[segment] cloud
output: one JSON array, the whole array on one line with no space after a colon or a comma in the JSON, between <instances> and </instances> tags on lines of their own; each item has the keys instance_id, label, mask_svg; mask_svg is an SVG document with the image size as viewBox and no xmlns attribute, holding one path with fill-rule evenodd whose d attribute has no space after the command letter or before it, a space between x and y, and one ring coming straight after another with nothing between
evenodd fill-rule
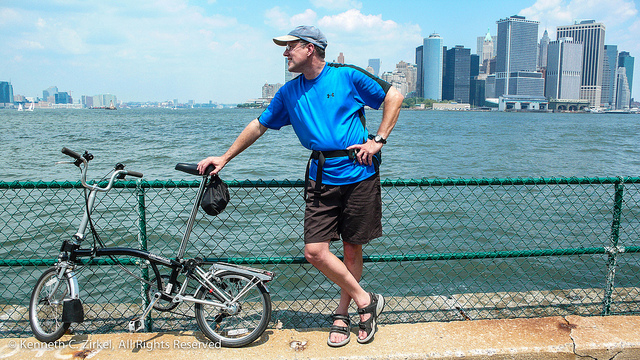
<instances>
[{"instance_id":1,"label":"cloud","mask_svg":"<svg viewBox=\"0 0 640 360\"><path fill-rule=\"evenodd\" d=\"M12 9L8 8L0 8L0 26L2 26L10 24L16 22L19 18L20 20L20 13Z\"/></svg>"},{"instance_id":2,"label":"cloud","mask_svg":"<svg viewBox=\"0 0 640 360\"><path fill-rule=\"evenodd\" d=\"M21 49L39 50L44 49L44 46L40 43L41 42L24 39L17 43L16 48Z\"/></svg>"},{"instance_id":3,"label":"cloud","mask_svg":"<svg viewBox=\"0 0 640 360\"><path fill-rule=\"evenodd\" d=\"M317 15L313 10L309 9L308 9L303 12L303 13L292 16L290 20L291 27L294 27L302 25L306 25L315 23L315 22Z\"/></svg>"},{"instance_id":4,"label":"cloud","mask_svg":"<svg viewBox=\"0 0 640 360\"><path fill-rule=\"evenodd\" d=\"M63 49L66 53L73 54L83 54L88 52L88 49L83 40L81 36L76 31L72 29L67 28L65 29L61 29L57 34L57 42L59 47Z\"/></svg>"},{"instance_id":5,"label":"cloud","mask_svg":"<svg viewBox=\"0 0 640 360\"><path fill-rule=\"evenodd\" d=\"M520 11L519 15L524 16L532 20L541 21L541 33L546 27L555 39L555 25L572 25L575 21L591 19L604 24L608 31L616 31L621 28L628 29L626 22L637 18L638 14L634 1L629 0L538 0L531 6ZM550 24L553 28L548 28Z\"/></svg>"},{"instance_id":6,"label":"cloud","mask_svg":"<svg viewBox=\"0 0 640 360\"><path fill-rule=\"evenodd\" d=\"M279 7L277 5L276 7L269 9L265 12L265 24L280 30L291 30L297 26L315 24L317 16L316 12L310 9L306 9L303 13L297 14L290 16Z\"/></svg>"},{"instance_id":7,"label":"cloud","mask_svg":"<svg viewBox=\"0 0 640 360\"><path fill-rule=\"evenodd\" d=\"M318 21L319 25L324 32L332 35L331 37L340 41L356 41L366 46L376 46L382 49L386 47L395 47L393 43L408 44L421 43L420 26L411 24L400 24L391 20L384 20L382 15L371 15L363 14L358 10L352 9L345 12L331 16L325 16Z\"/></svg>"},{"instance_id":8,"label":"cloud","mask_svg":"<svg viewBox=\"0 0 640 360\"><path fill-rule=\"evenodd\" d=\"M378 34L388 33L398 28L398 24L391 20L383 20L381 15L368 15L362 14L358 9L352 9L337 15L331 16L326 16L319 20L319 25L326 28L341 29L349 33L356 33L363 34L372 31Z\"/></svg>"},{"instance_id":9,"label":"cloud","mask_svg":"<svg viewBox=\"0 0 640 360\"><path fill-rule=\"evenodd\" d=\"M283 11L282 11L280 7L276 6L276 7L269 9L265 12L265 24L273 27L279 29L286 29L288 25L289 19L288 15Z\"/></svg>"},{"instance_id":10,"label":"cloud","mask_svg":"<svg viewBox=\"0 0 640 360\"><path fill-rule=\"evenodd\" d=\"M383 63L383 70L389 70L395 68L395 64L401 60L414 59L416 44L421 43L422 39L420 26L413 24L401 24L391 20L385 20L382 15L363 14L358 9L351 9L341 13L330 16L325 16L318 21L319 26L328 38L327 55L336 59L339 52L343 52L347 62L364 67L367 63L369 58L381 58Z\"/></svg>"},{"instance_id":11,"label":"cloud","mask_svg":"<svg viewBox=\"0 0 640 360\"><path fill-rule=\"evenodd\" d=\"M5 49L6 71L15 74L17 92L33 94L50 82L80 94L107 92L118 94L119 98L132 100L173 98L178 92L187 93L197 99L216 99L226 101L233 99L256 97L243 89L252 88L259 95L261 83L272 67L277 74L272 81L278 81L282 72L281 58L265 59L265 54L280 53L262 30L252 26L251 22L239 23L238 19L216 10L218 6L199 3L207 9L183 0L133 1L124 6L112 6L107 3L91 1L89 6L63 6L54 2L44 4L45 9L21 4L7 8L0 5L0 47ZM310 9L293 18L303 20L310 17L315 21L315 13ZM24 68L45 69L44 61L54 65L47 71L23 71ZM238 86L220 86L220 84L235 84ZM253 78L261 80L252 85Z\"/></svg>"},{"instance_id":12,"label":"cloud","mask_svg":"<svg viewBox=\"0 0 640 360\"><path fill-rule=\"evenodd\" d=\"M281 31L288 31L296 26L306 24L318 26L328 39L327 60L335 60L340 52L344 53L347 62L360 66L365 67L369 58L381 58L385 64L383 68L390 70L395 67L395 63L401 60L411 59L415 57L415 45L422 42L421 30L419 26L414 24L403 24L386 19L382 15L364 14L360 10L352 8L336 14L329 14L317 19L318 15L315 11L308 9L301 13L290 16L283 8L277 6L265 11L264 18L266 24ZM323 7L340 8L349 7L344 4L359 5L351 1L332 1L323 3ZM313 5L321 6L314 1Z\"/></svg>"},{"instance_id":13,"label":"cloud","mask_svg":"<svg viewBox=\"0 0 640 360\"><path fill-rule=\"evenodd\" d=\"M352 0L311 0L312 5L318 8L322 8L330 10L345 10L353 8L358 9L362 9L362 4L360 1Z\"/></svg>"}]
</instances>

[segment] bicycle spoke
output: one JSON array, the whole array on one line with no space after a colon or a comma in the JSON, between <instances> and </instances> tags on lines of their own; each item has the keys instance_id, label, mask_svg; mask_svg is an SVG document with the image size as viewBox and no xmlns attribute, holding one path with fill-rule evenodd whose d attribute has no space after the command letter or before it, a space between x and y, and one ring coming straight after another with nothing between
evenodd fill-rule
<instances>
[{"instance_id":1,"label":"bicycle spoke","mask_svg":"<svg viewBox=\"0 0 640 360\"><path fill-rule=\"evenodd\" d=\"M235 347L245 345L254 341L263 333L270 319L271 306L269 294L260 283L254 283L254 279L239 274L235 274L229 273L219 275L220 283L217 288L223 289L224 293L234 300L228 304L232 308L228 310L202 304L196 304L196 318L200 328L206 336L215 341L220 341L223 346ZM196 297L207 300L213 300L215 296L201 288Z\"/></svg>"},{"instance_id":2,"label":"bicycle spoke","mask_svg":"<svg viewBox=\"0 0 640 360\"><path fill-rule=\"evenodd\" d=\"M58 278L57 268L53 267L44 272L38 281L32 295L29 308L29 316L30 324L36 338L42 341L54 341L59 339L68 328L70 324L62 322L62 312L64 301L70 293L70 285L68 279L64 278L60 280Z\"/></svg>"}]
</instances>

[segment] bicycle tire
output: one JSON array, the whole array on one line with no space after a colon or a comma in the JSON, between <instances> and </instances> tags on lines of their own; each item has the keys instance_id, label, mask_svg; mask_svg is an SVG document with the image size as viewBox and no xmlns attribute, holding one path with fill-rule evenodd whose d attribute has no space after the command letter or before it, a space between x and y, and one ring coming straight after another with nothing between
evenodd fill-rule
<instances>
[{"instance_id":1,"label":"bicycle tire","mask_svg":"<svg viewBox=\"0 0 640 360\"><path fill-rule=\"evenodd\" d=\"M195 315L198 326L206 337L224 347L241 347L251 343L260 337L267 328L271 315L271 300L270 295L263 283L259 283L254 286L238 301L239 311L235 314L230 314L219 308L199 303L195 303ZM215 284L230 296L234 297L252 280L248 276L231 272L223 272L217 276L221 280ZM201 286L197 291L195 297L202 300L214 300L219 301L214 294Z\"/></svg>"},{"instance_id":2,"label":"bicycle tire","mask_svg":"<svg viewBox=\"0 0 640 360\"><path fill-rule=\"evenodd\" d=\"M59 281L57 277L59 269L55 266L45 271L37 281L31 296L29 306L29 319L31 328L34 335L39 341L46 342L52 342L61 338L70 326L70 322L62 322L63 299L69 295L71 287L69 279L66 276L59 285L53 298L49 298L53 289Z\"/></svg>"}]
</instances>

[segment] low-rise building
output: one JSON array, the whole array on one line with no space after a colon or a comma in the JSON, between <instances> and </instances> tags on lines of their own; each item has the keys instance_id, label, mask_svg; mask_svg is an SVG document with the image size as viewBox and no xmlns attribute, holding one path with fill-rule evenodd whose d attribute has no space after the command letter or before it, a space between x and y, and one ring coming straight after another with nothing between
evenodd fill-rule
<instances>
[{"instance_id":1,"label":"low-rise building","mask_svg":"<svg viewBox=\"0 0 640 360\"><path fill-rule=\"evenodd\" d=\"M549 103L545 97L541 96L512 95L511 95L505 95L499 97L499 102L498 107L499 111L549 111Z\"/></svg>"}]
</instances>

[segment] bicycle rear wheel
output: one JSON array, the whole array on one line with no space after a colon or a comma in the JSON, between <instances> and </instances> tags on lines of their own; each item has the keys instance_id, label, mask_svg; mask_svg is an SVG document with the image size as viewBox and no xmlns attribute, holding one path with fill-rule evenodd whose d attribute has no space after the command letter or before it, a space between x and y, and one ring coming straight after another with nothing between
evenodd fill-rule
<instances>
[{"instance_id":1,"label":"bicycle rear wheel","mask_svg":"<svg viewBox=\"0 0 640 360\"><path fill-rule=\"evenodd\" d=\"M263 333L268 325L271 315L271 298L263 283L251 284L251 279L247 276L230 272L225 272L219 275L220 282L216 284L220 290L224 291L230 298L235 299L241 292L246 291L240 298L236 299L235 304L239 307L233 314L217 307L198 303L195 304L195 315L199 328L208 338L215 342L220 342L221 346L228 347L239 347L244 346L258 339ZM220 300L202 286L196 293L195 297L202 300Z\"/></svg>"},{"instance_id":2,"label":"bicycle rear wheel","mask_svg":"<svg viewBox=\"0 0 640 360\"><path fill-rule=\"evenodd\" d=\"M35 337L42 342L52 342L58 340L70 326L70 322L62 322L63 299L69 296L71 286L68 278L58 279L58 268L52 267L45 271L37 281L30 300L29 309L29 317L30 325Z\"/></svg>"}]
</instances>

